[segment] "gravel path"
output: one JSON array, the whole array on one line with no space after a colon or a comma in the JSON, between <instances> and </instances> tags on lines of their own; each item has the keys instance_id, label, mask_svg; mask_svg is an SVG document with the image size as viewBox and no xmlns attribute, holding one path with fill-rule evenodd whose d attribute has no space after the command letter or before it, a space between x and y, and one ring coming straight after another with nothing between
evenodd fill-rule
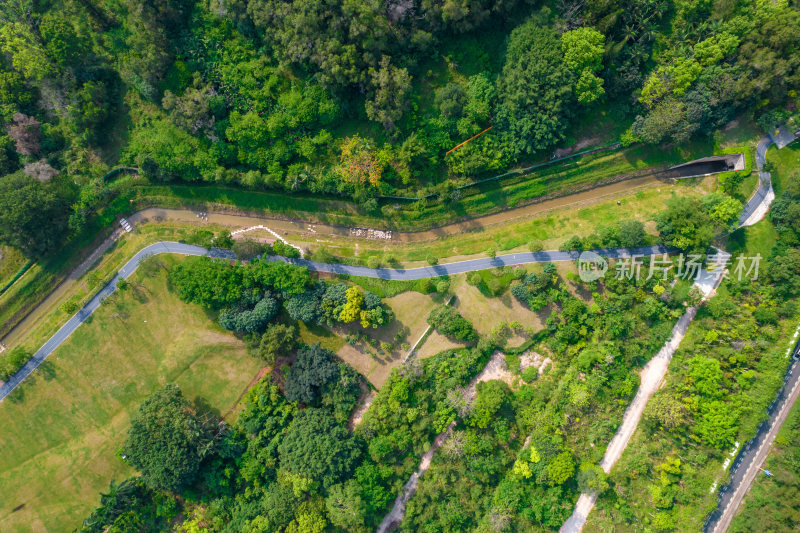
<instances>
[{"instance_id":1,"label":"gravel path","mask_svg":"<svg viewBox=\"0 0 800 533\"><path fill-rule=\"evenodd\" d=\"M434 453L448 440L458 422L454 419L443 432L436 437L429 450L424 453L417 470L412 474L397 497L391 511L386 515L377 529L377 533L389 533L398 527L404 517L406 504L415 493L419 478L430 467ZM473 401L476 394L476 387L478 383L495 379L499 379L499 375L503 373L503 369L505 365L504 354L497 350L492 356L485 367L470 383L464 390L464 398L469 402Z\"/></svg>"},{"instance_id":2,"label":"gravel path","mask_svg":"<svg viewBox=\"0 0 800 533\"><path fill-rule=\"evenodd\" d=\"M640 373L641 379L640 385L634 398L624 413L623 421L608 446L600 465L608 474L621 456L627 446L637 427L648 401L657 390L666 374L672 357L679 346L697 312L698 307L689 307L674 326L670 338L654 357L648 362ZM577 533L582 530L598 496L596 492L581 494L573 513L560 529L560 533ZM719 272L711 273L704 270L700 278L694 285L702 291L704 300L713 295L715 290L722 278Z\"/></svg>"}]
</instances>

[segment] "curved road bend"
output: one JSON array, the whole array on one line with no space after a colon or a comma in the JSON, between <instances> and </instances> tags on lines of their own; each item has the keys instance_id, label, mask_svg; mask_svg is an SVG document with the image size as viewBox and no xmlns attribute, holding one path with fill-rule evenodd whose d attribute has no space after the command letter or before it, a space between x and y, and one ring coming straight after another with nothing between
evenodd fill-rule
<instances>
[{"instance_id":1,"label":"curved road bend","mask_svg":"<svg viewBox=\"0 0 800 533\"><path fill-rule=\"evenodd\" d=\"M150 245L140 251L82 308L65 323L32 357L19 371L0 387L0 402L4 399L29 375L97 309L105 298L114 292L118 281L130 277L142 261L150 256L162 253L173 253L187 255L216 257L234 259L233 253L228 250L213 249L173 242L163 242ZM269 258L307 267L314 271L395 280L413 280L462 273L496 267L519 265L533 263L576 260L579 252L544 251L546 252L508 254L490 258L475 259L434 266L404 270L384 269L370 269L366 267L319 262L274 256ZM649 246L632 249L602 249L596 251L610 258L622 258L637 255L645 256L664 253L668 250L661 246Z\"/></svg>"},{"instance_id":2,"label":"curved road bend","mask_svg":"<svg viewBox=\"0 0 800 533\"><path fill-rule=\"evenodd\" d=\"M666 375L670 358L686 331L694 315L689 309L681 318L673 330L673 335L661 352L643 370L642 383L633 401L626 411L621 425L611 442L601 464L607 474L621 455L638 424L639 419L649 398L656 390L644 390L645 381L649 381L650 374L662 373L658 383ZM756 165L759 171L759 188L747 202L739 219L739 227L752 225L764 218L775 196L772 187L770 173L761 171L765 162L766 151L774 143L780 148L790 143L797 137L782 128L777 139L771 135L766 135L760 139L756 148ZM718 510L711 515L711 525L704 530L708 532L723 533L732 519L738 504L752 483L755 473L751 472L751 478L747 482L744 471L741 476L733 478L729 484L721 490L720 505L724 512L722 519L728 520L722 529L714 529L721 521ZM581 531L597 499L597 493L587 493L580 496L573 513L560 529L560 533L576 533ZM800 372L794 364L791 373L787 373L785 390L791 390L790 398L779 411L787 413L800 391L796 383L800 380ZM753 463L752 458L757 452L765 455L763 443L752 448L749 445L737 461ZM773 427L768 433L773 435L777 434L782 419L771 420ZM733 496L734 492L739 495L737 505L727 505ZM756 473L763 459L753 467ZM640 406L634 407L641 398ZM649 368L652 362L654 368ZM669 351L668 357L665 350Z\"/></svg>"},{"instance_id":3,"label":"curved road bend","mask_svg":"<svg viewBox=\"0 0 800 533\"><path fill-rule=\"evenodd\" d=\"M771 177L770 173L761 170L765 163L765 158L767 150L774 142L771 136L768 135L761 138L758 143L756 149L756 165L759 176L759 187L747 202L739 219L739 227L752 225L761 220L766 214L775 196L771 181Z\"/></svg>"},{"instance_id":4,"label":"curved road bend","mask_svg":"<svg viewBox=\"0 0 800 533\"><path fill-rule=\"evenodd\" d=\"M130 277L142 261L150 256L162 253L176 253L186 255L208 255L214 257L233 257L229 251L209 250L201 247L172 242L163 242L148 246L140 251L120 269L118 273L82 308L65 323L31 358L23 367L6 382L0 386L0 402L4 399L26 378L98 308L104 299L114 292L118 281Z\"/></svg>"}]
</instances>

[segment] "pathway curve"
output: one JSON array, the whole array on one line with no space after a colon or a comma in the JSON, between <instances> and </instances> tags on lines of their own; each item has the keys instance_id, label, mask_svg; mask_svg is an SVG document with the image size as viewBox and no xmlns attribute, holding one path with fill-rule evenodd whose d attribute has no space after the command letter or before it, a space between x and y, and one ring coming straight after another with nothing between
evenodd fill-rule
<instances>
[{"instance_id":1,"label":"pathway curve","mask_svg":"<svg viewBox=\"0 0 800 533\"><path fill-rule=\"evenodd\" d=\"M202 247L174 242L161 242L147 246L130 259L114 277L82 308L74 315L44 344L20 370L5 383L0 386L0 402L30 374L99 307L103 300L114 292L118 281L129 277L144 259L160 253L170 253L199 256L203 255L231 259L236 258L230 250L208 249ZM280 256L269 256L273 260L280 260L290 263L305 266L314 271L396 280L413 280L461 273L501 266L535 263L576 260L579 254L575 252L546 251L548 252L510 254L489 258L462 261L429 267L403 270L383 269L370 269L366 267L331 263L323 263L301 259L291 259ZM605 249L597 251L611 258L629 257L633 255L652 255L664 253L666 249L661 246L651 246L632 249Z\"/></svg>"},{"instance_id":2,"label":"pathway curve","mask_svg":"<svg viewBox=\"0 0 800 533\"><path fill-rule=\"evenodd\" d=\"M696 315L698 306L688 308L675 325L669 339L654 357L645 365L640 374L641 378L640 385L634 398L626 410L621 424L608 446L600 465L607 475L624 452L637 427L648 401L658 389L667 372L672 357L679 346L689 326ZM560 533L577 533L581 531L598 497L598 492L580 494L573 513L560 529ZM695 282L695 286L703 293L703 301L712 296L722 277L722 271L710 273L702 269L700 278Z\"/></svg>"},{"instance_id":3,"label":"pathway curve","mask_svg":"<svg viewBox=\"0 0 800 533\"><path fill-rule=\"evenodd\" d=\"M756 165L759 176L759 187L747 202L739 219L739 227L753 225L765 217L775 196L770 173L762 170L766 162L766 154L770 146L774 144L780 149L797 139L798 135L782 126L761 138L756 147Z\"/></svg>"},{"instance_id":4,"label":"pathway curve","mask_svg":"<svg viewBox=\"0 0 800 533\"><path fill-rule=\"evenodd\" d=\"M233 254L226 250L208 250L202 247L172 242L163 242L150 245L140 251L122 267L118 273L83 307L76 313L38 350L25 365L6 382L0 385L0 402L4 399L17 387L60 345L84 322L88 319L107 297L113 293L119 280L130 277L142 261L150 256L162 253L174 253L186 255L208 255L214 257L229 257Z\"/></svg>"},{"instance_id":5,"label":"pathway curve","mask_svg":"<svg viewBox=\"0 0 800 533\"><path fill-rule=\"evenodd\" d=\"M679 320L674 328L670 339L657 355L643 368L640 387L633 401L626 411L621 425L608 447L600 465L607 474L621 456L636 428L649 398L654 394L667 372L670 360L697 312L697 308L689 308ZM756 165L759 172L759 188L747 202L739 219L739 227L752 225L763 219L775 197L771 182L770 173L761 171L764 165L767 150L773 143L781 149L798 137L782 128L772 134L768 134L760 139L756 148ZM577 533L581 531L599 495L595 492L581 494L573 513L560 529L560 533ZM706 299L713 294L716 287L723 278L719 276L715 277L710 287L707 272L705 282L698 281ZM742 495L749 488L747 484ZM713 531L720 533L725 529Z\"/></svg>"}]
</instances>

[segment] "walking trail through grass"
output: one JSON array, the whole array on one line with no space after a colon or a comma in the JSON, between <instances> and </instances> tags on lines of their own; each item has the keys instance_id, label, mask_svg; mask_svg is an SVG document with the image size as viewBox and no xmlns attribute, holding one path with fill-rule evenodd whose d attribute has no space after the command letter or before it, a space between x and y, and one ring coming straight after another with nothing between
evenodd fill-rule
<instances>
[{"instance_id":1,"label":"walking trail through grass","mask_svg":"<svg viewBox=\"0 0 800 533\"><path fill-rule=\"evenodd\" d=\"M259 368L259 362L247 355L244 345L231 334L222 330L197 306L185 304L167 290L166 271L155 265L133 275L131 289L117 294L103 305L81 329L81 334L72 336L27 380L0 405L0 417L3 421L0 445L0 532L72 531L97 503L99 492L105 490L112 479L121 480L134 472L114 455L124 441L130 417L142 400L169 381L177 383L189 399L219 414L228 411ZM162 256L157 261L165 266L176 259Z\"/></svg>"}]
</instances>

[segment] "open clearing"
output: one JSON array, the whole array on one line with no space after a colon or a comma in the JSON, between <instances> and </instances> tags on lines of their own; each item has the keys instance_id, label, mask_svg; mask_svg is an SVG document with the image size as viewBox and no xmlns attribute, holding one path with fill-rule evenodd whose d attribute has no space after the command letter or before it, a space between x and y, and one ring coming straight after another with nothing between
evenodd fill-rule
<instances>
[{"instance_id":1,"label":"open clearing","mask_svg":"<svg viewBox=\"0 0 800 533\"><path fill-rule=\"evenodd\" d=\"M527 328L532 328L537 331L544 327L544 320L541 315L534 312L514 298L508 290L496 297L485 297L478 288L467 283L465 275L453 276L452 290L457 296L454 305L465 318L469 320L481 335L488 335L495 326L502 322L509 323L517 321ZM518 346L524 342L526 338L516 335L509 340L509 346ZM535 270L532 266L527 270Z\"/></svg>"},{"instance_id":2,"label":"open clearing","mask_svg":"<svg viewBox=\"0 0 800 533\"><path fill-rule=\"evenodd\" d=\"M361 342L354 346L346 343L336 354L366 377L376 387L381 387L388 377L392 369L402 363L406 353L399 344L405 342L412 344L421 336L428 326L426 320L431 310L438 304L434 296L412 291L408 291L383 300L392 310L396 318L387 326L376 329L364 330L367 334L378 341L391 343L393 347L391 351L380 354L376 349ZM349 331L359 331L360 327L355 326L341 331L342 336ZM403 336L400 342L394 340L398 333Z\"/></svg>"},{"instance_id":3,"label":"open clearing","mask_svg":"<svg viewBox=\"0 0 800 533\"><path fill-rule=\"evenodd\" d=\"M115 455L125 438L130 415L145 397L168 381L177 383L188 398L219 413L226 412L259 369L259 362L247 355L243 343L221 329L197 306L185 304L167 290L166 273L157 265L171 263L179 259L162 256L144 265L131 279L132 287L104 305L40 367L36 373L0 405L0 417L3 421L0 463L0 531L72 531L98 502L98 493L106 489L111 479L121 480L132 473Z\"/></svg>"}]
</instances>

